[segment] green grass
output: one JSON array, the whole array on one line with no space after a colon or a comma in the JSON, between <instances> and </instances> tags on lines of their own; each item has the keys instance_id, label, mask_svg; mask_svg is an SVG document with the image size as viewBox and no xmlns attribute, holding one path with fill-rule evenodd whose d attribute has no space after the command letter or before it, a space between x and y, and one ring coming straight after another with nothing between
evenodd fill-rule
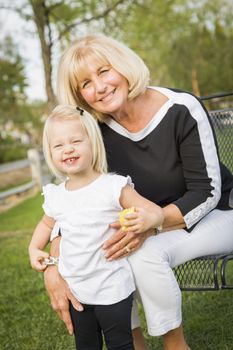
<instances>
[{"instance_id":1,"label":"green grass","mask_svg":"<svg viewBox=\"0 0 233 350\"><path fill-rule=\"evenodd\" d=\"M38 194L34 197L30 198L26 200L20 204L5 212L0 215L0 232L9 231L25 230L34 228L36 224L43 215L43 211L41 206L43 201L43 198L41 194Z\"/></svg>"},{"instance_id":2,"label":"green grass","mask_svg":"<svg viewBox=\"0 0 233 350\"><path fill-rule=\"evenodd\" d=\"M73 338L68 335L63 324L52 310L50 304L49 300L44 288L43 279L43 275L32 270L29 264L27 249L33 229L38 221L42 214L41 205L42 201L41 194L27 200L16 207L0 215L0 267L1 271L0 286L0 350L75 350Z\"/></svg>"},{"instance_id":3,"label":"green grass","mask_svg":"<svg viewBox=\"0 0 233 350\"><path fill-rule=\"evenodd\" d=\"M41 204L43 198L39 195L28 200L0 215L0 268L1 272L0 285L0 350L75 350L73 338L69 336L63 324L52 310L43 283L43 274L34 272L29 265L27 249L33 229L42 214ZM233 320L232 291L223 291L221 292L189 292L183 293L183 314L185 335L192 350L233 350L233 335L232 328ZM141 310L142 323L150 350L162 350L162 339L149 337L145 330L145 321Z\"/></svg>"}]
</instances>

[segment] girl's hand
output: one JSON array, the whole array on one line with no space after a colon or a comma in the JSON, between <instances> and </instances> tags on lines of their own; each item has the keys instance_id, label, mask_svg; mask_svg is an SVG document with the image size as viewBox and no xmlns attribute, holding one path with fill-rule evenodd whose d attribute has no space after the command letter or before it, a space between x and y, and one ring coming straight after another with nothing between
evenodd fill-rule
<instances>
[{"instance_id":1,"label":"girl's hand","mask_svg":"<svg viewBox=\"0 0 233 350\"><path fill-rule=\"evenodd\" d=\"M123 228L123 231L130 231L135 233L140 234L152 228L158 227L162 225L164 218L162 210L160 207L156 207L156 210L147 209L140 207L133 207L131 212L124 215L123 220L124 220L122 224Z\"/></svg>"},{"instance_id":2,"label":"girl's hand","mask_svg":"<svg viewBox=\"0 0 233 350\"><path fill-rule=\"evenodd\" d=\"M49 257L49 255L48 253L36 248L31 248L30 246L29 251L30 261L32 268L39 272L41 272L45 270L46 268L46 264L43 263L44 259Z\"/></svg>"},{"instance_id":3,"label":"girl's hand","mask_svg":"<svg viewBox=\"0 0 233 350\"><path fill-rule=\"evenodd\" d=\"M83 306L79 302L73 295L64 279L61 277L58 271L57 266L48 266L44 273L45 286L49 295L52 307L57 313L60 318L64 322L69 333L71 336L73 333L73 327L70 315L69 308L69 300L77 311L83 311Z\"/></svg>"},{"instance_id":4,"label":"girl's hand","mask_svg":"<svg viewBox=\"0 0 233 350\"><path fill-rule=\"evenodd\" d=\"M154 230L149 230L140 234L134 232L128 231L123 231L119 222L115 222L109 226L118 230L104 243L103 248L105 252L105 256L108 261L114 260L120 258L127 256L141 247L141 246L148 237L154 234Z\"/></svg>"}]
</instances>

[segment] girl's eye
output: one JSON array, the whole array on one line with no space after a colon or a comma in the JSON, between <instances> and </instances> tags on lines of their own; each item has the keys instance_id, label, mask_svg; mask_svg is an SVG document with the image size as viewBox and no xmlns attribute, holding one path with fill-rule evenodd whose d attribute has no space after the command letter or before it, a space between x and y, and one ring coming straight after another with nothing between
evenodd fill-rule
<instances>
[{"instance_id":1,"label":"girl's eye","mask_svg":"<svg viewBox=\"0 0 233 350\"><path fill-rule=\"evenodd\" d=\"M76 144L81 142L83 140L75 140L72 142Z\"/></svg>"},{"instance_id":2,"label":"girl's eye","mask_svg":"<svg viewBox=\"0 0 233 350\"><path fill-rule=\"evenodd\" d=\"M82 87L83 89L87 87L89 83L89 81L85 81L82 85Z\"/></svg>"},{"instance_id":3,"label":"girl's eye","mask_svg":"<svg viewBox=\"0 0 233 350\"><path fill-rule=\"evenodd\" d=\"M56 144L58 145L54 145L53 148L56 149L61 147L63 145L59 144Z\"/></svg>"}]
</instances>

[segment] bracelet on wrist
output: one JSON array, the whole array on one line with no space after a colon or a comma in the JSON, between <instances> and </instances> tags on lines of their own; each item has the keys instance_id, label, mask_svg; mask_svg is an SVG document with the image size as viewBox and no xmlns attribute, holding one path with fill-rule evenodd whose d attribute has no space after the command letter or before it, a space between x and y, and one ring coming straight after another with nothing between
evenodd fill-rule
<instances>
[{"instance_id":1,"label":"bracelet on wrist","mask_svg":"<svg viewBox=\"0 0 233 350\"><path fill-rule=\"evenodd\" d=\"M162 232L163 228L161 224L160 226L154 228L154 234L156 235Z\"/></svg>"},{"instance_id":2,"label":"bracelet on wrist","mask_svg":"<svg viewBox=\"0 0 233 350\"><path fill-rule=\"evenodd\" d=\"M59 257L55 257L51 256L49 258L45 258L44 260L44 264L47 266L51 266L53 265L58 266L59 261Z\"/></svg>"}]
</instances>

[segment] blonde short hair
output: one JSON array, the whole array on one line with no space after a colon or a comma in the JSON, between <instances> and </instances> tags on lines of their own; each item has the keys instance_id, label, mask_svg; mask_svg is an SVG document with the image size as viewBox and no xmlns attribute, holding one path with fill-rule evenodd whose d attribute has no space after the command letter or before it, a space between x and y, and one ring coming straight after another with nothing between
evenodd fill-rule
<instances>
[{"instance_id":1,"label":"blonde short hair","mask_svg":"<svg viewBox=\"0 0 233 350\"><path fill-rule=\"evenodd\" d=\"M92 165L94 170L100 173L107 173L107 165L106 154L101 132L99 127L95 119L87 112L77 107L65 105L57 105L47 119L44 126L43 135L43 150L46 162L48 166L54 175L60 179L66 178L66 174L60 172L54 165L52 159L50 147L50 141L49 132L52 127L53 123L58 121L75 120L79 120L87 134L92 146L92 152L93 156Z\"/></svg>"},{"instance_id":2,"label":"blonde short hair","mask_svg":"<svg viewBox=\"0 0 233 350\"><path fill-rule=\"evenodd\" d=\"M80 105L102 122L106 117L106 115L91 108L82 97L78 89L78 83L83 75L87 69L86 62L86 58L92 58L111 66L128 80L129 90L128 98L131 100L143 92L144 92L149 82L149 70L141 58L133 51L122 43L121 43L114 39L103 35L89 35L77 40L70 45L63 54L60 60L58 69L57 90L58 102L63 104Z\"/></svg>"}]
</instances>

